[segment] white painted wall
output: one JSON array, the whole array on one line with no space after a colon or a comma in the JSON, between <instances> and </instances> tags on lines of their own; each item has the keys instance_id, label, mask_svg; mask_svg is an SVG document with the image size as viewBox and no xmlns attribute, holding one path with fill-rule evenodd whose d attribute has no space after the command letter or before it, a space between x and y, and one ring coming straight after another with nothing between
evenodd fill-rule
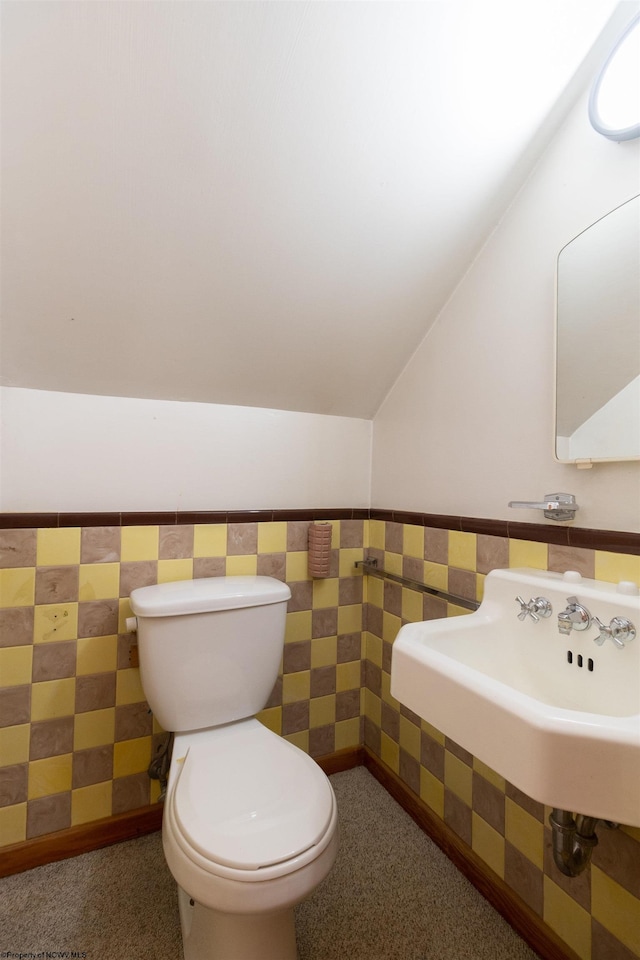
<instances>
[{"instance_id":1,"label":"white painted wall","mask_svg":"<svg viewBox=\"0 0 640 960\"><path fill-rule=\"evenodd\" d=\"M71 394L18 388L1 388L0 393L1 432L0 453L0 511L51 511L206 510L365 507L369 504L371 421L266 409Z\"/></svg>"},{"instance_id":2,"label":"white painted wall","mask_svg":"<svg viewBox=\"0 0 640 960\"><path fill-rule=\"evenodd\" d=\"M580 506L578 524L587 527L640 531L640 462L597 464L589 471L556 462L553 454L554 278L557 253L569 240L597 218L640 191L640 140L617 145L597 135L588 125L585 96L580 99L544 156L446 305L435 324L398 379L374 419L372 506L538 522L543 519L541 513L509 509L508 500L540 500L544 494L558 491L574 493Z\"/></svg>"}]
</instances>

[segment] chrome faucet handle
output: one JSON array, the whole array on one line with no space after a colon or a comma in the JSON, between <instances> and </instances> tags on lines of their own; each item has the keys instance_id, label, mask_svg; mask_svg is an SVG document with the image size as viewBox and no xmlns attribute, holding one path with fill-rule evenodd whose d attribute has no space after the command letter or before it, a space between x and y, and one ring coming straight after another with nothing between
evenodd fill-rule
<instances>
[{"instance_id":1,"label":"chrome faucet handle","mask_svg":"<svg viewBox=\"0 0 640 960\"><path fill-rule=\"evenodd\" d=\"M597 645L602 646L606 639L611 639L618 649L623 649L626 644L635 638L636 634L636 630L631 621L624 617L613 617L608 627L600 621L598 617L594 617L593 622L598 626L599 632L599 636L593 640Z\"/></svg>"},{"instance_id":2,"label":"chrome faucet handle","mask_svg":"<svg viewBox=\"0 0 640 960\"><path fill-rule=\"evenodd\" d=\"M517 615L519 620L524 621L528 615L535 622L539 622L540 617L546 618L550 616L552 612L552 604L545 598L541 597L533 598L526 603L521 596L517 596L515 601L520 603L521 609L519 614Z\"/></svg>"},{"instance_id":3,"label":"chrome faucet handle","mask_svg":"<svg viewBox=\"0 0 640 960\"><path fill-rule=\"evenodd\" d=\"M573 629L580 631L588 629L592 622L592 618L588 610L579 603L576 596L567 598L568 607L563 612L558 615L558 626L559 632L565 635L570 634Z\"/></svg>"}]
</instances>

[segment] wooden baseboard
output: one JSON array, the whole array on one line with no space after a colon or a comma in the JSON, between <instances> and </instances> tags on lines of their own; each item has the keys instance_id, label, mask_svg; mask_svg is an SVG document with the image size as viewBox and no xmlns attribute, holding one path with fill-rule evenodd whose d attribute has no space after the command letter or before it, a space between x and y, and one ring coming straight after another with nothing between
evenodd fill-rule
<instances>
[{"instance_id":1,"label":"wooden baseboard","mask_svg":"<svg viewBox=\"0 0 640 960\"><path fill-rule=\"evenodd\" d=\"M132 839L158 830L161 826L163 807L162 803L148 806L66 829L37 838L14 844L0 849L0 877L6 876L49 863L72 857L122 841Z\"/></svg>"},{"instance_id":2,"label":"wooden baseboard","mask_svg":"<svg viewBox=\"0 0 640 960\"><path fill-rule=\"evenodd\" d=\"M363 747L364 764L369 771L445 854L461 872L543 960L581 960L578 956L502 879L487 866L485 862L415 795L399 777L366 747Z\"/></svg>"}]
</instances>

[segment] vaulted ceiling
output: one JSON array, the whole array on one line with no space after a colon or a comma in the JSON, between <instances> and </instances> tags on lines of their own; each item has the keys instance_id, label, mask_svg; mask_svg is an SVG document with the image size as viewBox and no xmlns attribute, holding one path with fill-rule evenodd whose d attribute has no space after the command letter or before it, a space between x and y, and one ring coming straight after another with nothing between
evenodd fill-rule
<instances>
[{"instance_id":1,"label":"vaulted ceiling","mask_svg":"<svg viewBox=\"0 0 640 960\"><path fill-rule=\"evenodd\" d=\"M3 6L2 199L2 381L9 385L105 395L192 400L371 418L539 155L576 91L569 83L616 6L611 0L566 0L523 5L513 2L274 2L76 2L4 0Z\"/></svg>"}]
</instances>

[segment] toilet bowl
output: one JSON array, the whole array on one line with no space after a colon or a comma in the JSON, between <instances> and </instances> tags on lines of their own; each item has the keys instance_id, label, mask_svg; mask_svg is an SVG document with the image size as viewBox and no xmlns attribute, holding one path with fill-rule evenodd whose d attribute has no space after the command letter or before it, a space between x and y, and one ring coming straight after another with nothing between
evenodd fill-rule
<instances>
[{"instance_id":1,"label":"toilet bowl","mask_svg":"<svg viewBox=\"0 0 640 960\"><path fill-rule=\"evenodd\" d=\"M309 895L328 874L336 857L338 841L337 812L334 793L326 776L310 757L267 729L254 718L211 730L176 736L163 822L163 844L166 861L180 888L180 910L185 960L296 960L293 907Z\"/></svg>"},{"instance_id":2,"label":"toilet bowl","mask_svg":"<svg viewBox=\"0 0 640 960\"><path fill-rule=\"evenodd\" d=\"M163 848L168 867L176 880L185 960L297 960L293 907L311 893L330 871L337 853L338 838L336 801L329 779L311 757L261 724L254 715L264 707L278 674L283 649L288 586L270 577L208 578L143 587L131 592L131 606L136 618L142 686L159 725L175 734L163 816Z\"/></svg>"}]
</instances>

